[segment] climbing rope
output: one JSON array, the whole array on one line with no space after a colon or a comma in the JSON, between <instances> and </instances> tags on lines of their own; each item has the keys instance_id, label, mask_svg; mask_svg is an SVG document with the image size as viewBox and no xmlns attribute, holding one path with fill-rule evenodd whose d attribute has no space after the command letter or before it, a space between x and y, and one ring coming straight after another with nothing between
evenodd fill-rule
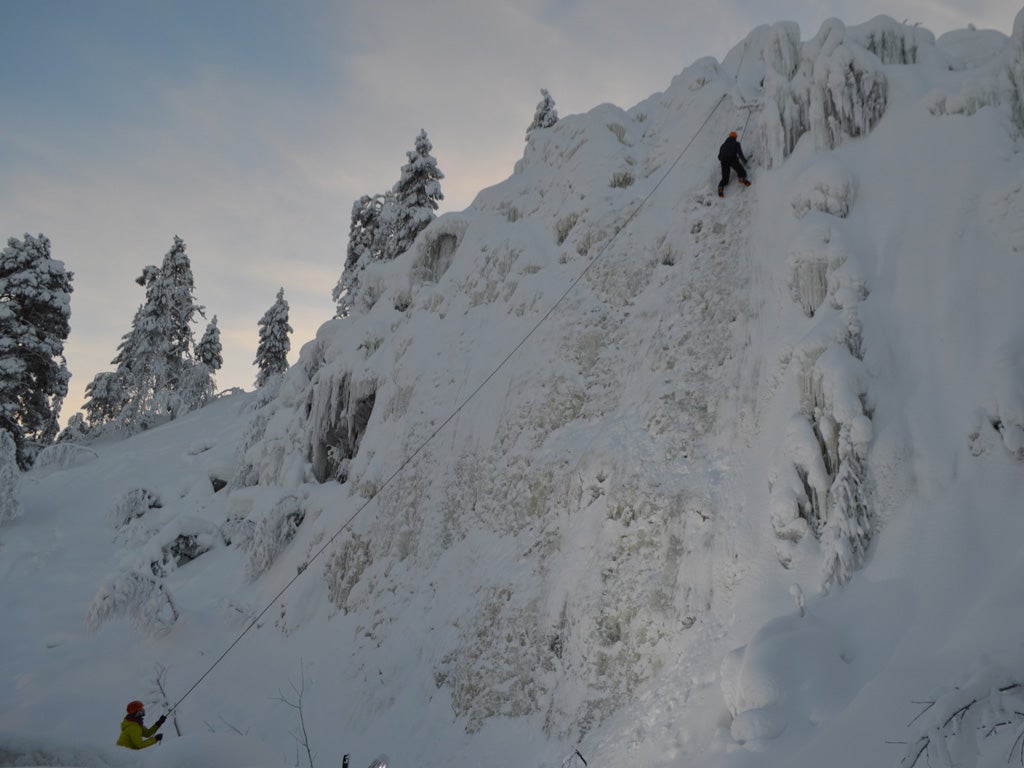
<instances>
[{"instance_id":1,"label":"climbing rope","mask_svg":"<svg viewBox=\"0 0 1024 768\"><path fill-rule=\"evenodd\" d=\"M742 99L742 95L739 91L739 74L741 73L743 60L749 46L749 38L744 41L744 45L734 78L736 81L737 93ZM747 117L742 130L740 133L745 138L746 131L750 121L753 112L755 108L759 108L760 105L755 103L750 105L740 105L739 108L747 107Z\"/></svg>"},{"instance_id":2,"label":"climbing rope","mask_svg":"<svg viewBox=\"0 0 1024 768\"><path fill-rule=\"evenodd\" d=\"M354 521L432 441L449 424L457 417L460 413L534 335L583 279L596 263L600 261L619 235L632 221L661 186L709 122L728 94L723 94L690 140L683 148L666 171L595 256L527 333L468 396L464 399L380 485L377 489L305 563L298 569L296 573L246 626L228 647L224 650L195 682L168 710L169 715L193 692L300 577Z\"/></svg>"}]
</instances>

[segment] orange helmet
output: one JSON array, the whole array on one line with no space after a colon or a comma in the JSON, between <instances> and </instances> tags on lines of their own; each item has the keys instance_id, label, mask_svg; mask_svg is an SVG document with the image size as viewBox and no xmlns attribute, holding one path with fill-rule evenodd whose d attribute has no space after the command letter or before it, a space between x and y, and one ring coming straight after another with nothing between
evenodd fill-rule
<instances>
[{"instance_id":1,"label":"orange helmet","mask_svg":"<svg viewBox=\"0 0 1024 768\"><path fill-rule=\"evenodd\" d=\"M136 700L128 703L126 708L128 716L135 716L144 714L144 704L140 701Z\"/></svg>"},{"instance_id":2,"label":"orange helmet","mask_svg":"<svg viewBox=\"0 0 1024 768\"><path fill-rule=\"evenodd\" d=\"M732 138L737 138L738 135L737 132L733 131L729 133L729 137Z\"/></svg>"}]
</instances>

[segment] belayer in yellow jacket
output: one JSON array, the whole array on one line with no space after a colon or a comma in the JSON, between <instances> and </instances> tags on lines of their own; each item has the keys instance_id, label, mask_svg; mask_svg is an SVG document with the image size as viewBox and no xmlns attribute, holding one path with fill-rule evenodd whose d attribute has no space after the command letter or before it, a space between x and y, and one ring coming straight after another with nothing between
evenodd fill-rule
<instances>
[{"instance_id":1,"label":"belayer in yellow jacket","mask_svg":"<svg viewBox=\"0 0 1024 768\"><path fill-rule=\"evenodd\" d=\"M166 720L166 716L162 716L150 727L145 727L143 722L145 714L144 705L139 701L132 701L127 706L127 713L121 724L121 733L116 743L120 746L132 749L142 749L158 743L162 740L163 734L156 733Z\"/></svg>"}]
</instances>

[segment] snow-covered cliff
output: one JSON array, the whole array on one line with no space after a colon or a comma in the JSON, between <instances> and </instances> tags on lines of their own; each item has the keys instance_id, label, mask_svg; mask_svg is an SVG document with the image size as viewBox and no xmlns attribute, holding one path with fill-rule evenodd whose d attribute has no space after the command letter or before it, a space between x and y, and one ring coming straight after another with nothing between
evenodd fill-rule
<instances>
[{"instance_id":1,"label":"snow-covered cliff","mask_svg":"<svg viewBox=\"0 0 1024 768\"><path fill-rule=\"evenodd\" d=\"M810 765L814 753L851 766L884 762L886 732L855 758L849 732L940 686L958 685L961 659L982 649L1011 652L1019 620L996 620L998 608L975 618L984 643L951 636L942 647L928 645L945 609L969 610L975 586L1006 590L1008 574L980 566L960 592L942 565L987 552L958 550L961 528L1012 560L1024 441L1023 337L1024 169L1024 23L1018 15L1013 35L968 29L941 37L882 17L854 28L832 19L808 42L790 22L756 29L723 60L699 59L661 92L626 110L607 104L534 131L511 177L480 193L469 209L434 220L404 256L365 269L352 316L325 323L283 380L255 395L218 405L220 431L189 443L180 478L141 470L113 480L102 516L122 562L94 584L87 605L96 643L126 616L160 617L159 630L114 678L144 675L154 653L176 668L181 689L235 631L295 576L239 653L255 667L274 666L274 683L261 682L258 667L221 680L233 696L194 693L181 717L251 723L271 743L289 745L288 727L256 700L290 672L311 679L306 716L323 752L388 750L403 765L424 755L461 767L516 746L515 760L557 765L559 747L578 744L605 763ZM753 156L753 187L715 196L718 145L734 129ZM25 497L30 508L89 468L44 461ZM204 430L199 417L166 430ZM948 590L946 603L927 597L931 588ZM136 439L155 452L156 432ZM11 697L27 713L42 705Z\"/></svg>"}]
</instances>

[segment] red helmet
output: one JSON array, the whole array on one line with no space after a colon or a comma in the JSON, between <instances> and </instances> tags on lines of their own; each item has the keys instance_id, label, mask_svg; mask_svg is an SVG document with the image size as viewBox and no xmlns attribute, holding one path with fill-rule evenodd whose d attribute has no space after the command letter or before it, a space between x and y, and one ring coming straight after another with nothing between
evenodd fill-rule
<instances>
[{"instance_id":1,"label":"red helmet","mask_svg":"<svg viewBox=\"0 0 1024 768\"><path fill-rule=\"evenodd\" d=\"M729 133L729 137L732 138L737 138L738 135L737 132L733 131Z\"/></svg>"},{"instance_id":2,"label":"red helmet","mask_svg":"<svg viewBox=\"0 0 1024 768\"><path fill-rule=\"evenodd\" d=\"M140 701L136 700L128 703L126 708L128 716L139 716L144 715L144 704Z\"/></svg>"}]
</instances>

